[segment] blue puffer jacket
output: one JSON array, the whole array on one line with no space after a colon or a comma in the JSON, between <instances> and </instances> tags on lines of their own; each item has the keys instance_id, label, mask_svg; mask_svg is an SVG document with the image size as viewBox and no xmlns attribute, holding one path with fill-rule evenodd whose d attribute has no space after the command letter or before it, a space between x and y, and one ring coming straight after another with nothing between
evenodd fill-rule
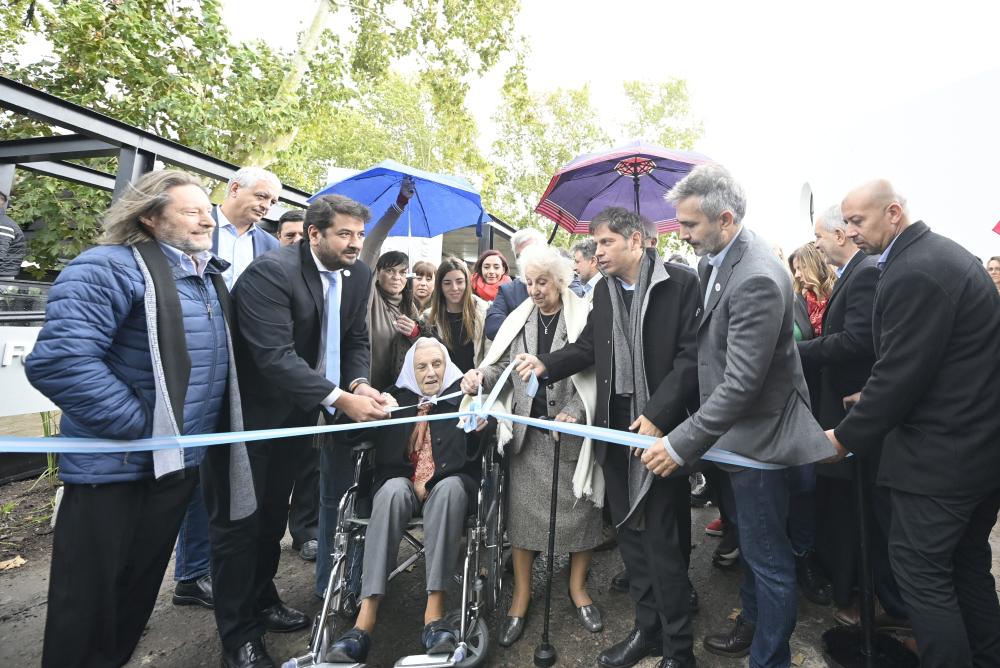
<instances>
[{"instance_id":1,"label":"blue puffer jacket","mask_svg":"<svg viewBox=\"0 0 1000 668\"><path fill-rule=\"evenodd\" d=\"M122 246L101 246L83 252L62 271L50 291L45 323L26 363L27 379L62 410L61 432L64 436L133 439L151 437L155 391L144 308L145 283L130 248ZM228 350L224 318L209 273L221 273L226 263L214 258L202 278L188 272L173 258L167 256L178 288L191 367L190 383L185 397L183 435L218 432L220 415L227 392ZM65 482L85 484L120 482L154 477L151 453L61 454L59 475ZM185 449L185 467L199 466L204 448Z\"/></svg>"}]
</instances>

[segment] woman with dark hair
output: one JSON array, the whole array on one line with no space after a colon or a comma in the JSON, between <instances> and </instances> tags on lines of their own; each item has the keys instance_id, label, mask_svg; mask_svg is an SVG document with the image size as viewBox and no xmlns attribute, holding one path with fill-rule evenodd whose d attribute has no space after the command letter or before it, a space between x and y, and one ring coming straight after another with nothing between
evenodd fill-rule
<instances>
[{"instance_id":1,"label":"woman with dark hair","mask_svg":"<svg viewBox=\"0 0 1000 668\"><path fill-rule=\"evenodd\" d=\"M370 381L373 387L382 390L392 385L401 368L403 360L414 339L420 334L416 323L417 313L413 299L411 282L407 280L409 257L401 251L390 251L381 255L375 265L374 284L369 300L369 335L371 347L371 366Z\"/></svg>"},{"instance_id":2,"label":"woman with dark hair","mask_svg":"<svg viewBox=\"0 0 1000 668\"><path fill-rule=\"evenodd\" d=\"M414 184L406 179L401 184L397 200L369 232L364 244L360 259L369 266L374 265L373 285L369 298L369 338L371 349L371 369L369 381L372 387L382 391L392 385L399 373L405 354L419 334L416 320L418 313L413 299L412 288L408 279L409 257L400 251L381 252L382 246L389 232L414 193Z\"/></svg>"},{"instance_id":3,"label":"woman with dark hair","mask_svg":"<svg viewBox=\"0 0 1000 668\"><path fill-rule=\"evenodd\" d=\"M425 314L426 332L444 343L450 357L463 373L477 366L484 354L484 327L485 313L488 306L484 301L472 294L470 276L466 263L457 258L448 256L443 258L436 273L434 290L431 297L431 307Z\"/></svg>"},{"instance_id":4,"label":"woman with dark hair","mask_svg":"<svg viewBox=\"0 0 1000 668\"><path fill-rule=\"evenodd\" d=\"M475 295L487 302L491 303L495 300L497 293L502 285L511 282L508 262L500 250L485 250L479 257L474 267L472 277L472 288Z\"/></svg>"}]
</instances>

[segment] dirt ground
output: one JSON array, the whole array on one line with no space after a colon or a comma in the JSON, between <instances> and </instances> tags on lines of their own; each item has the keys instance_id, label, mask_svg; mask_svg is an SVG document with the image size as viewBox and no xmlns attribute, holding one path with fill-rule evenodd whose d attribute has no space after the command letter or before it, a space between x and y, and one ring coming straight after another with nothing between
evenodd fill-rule
<instances>
[{"instance_id":1,"label":"dirt ground","mask_svg":"<svg viewBox=\"0 0 1000 668\"><path fill-rule=\"evenodd\" d=\"M27 562L15 569L0 573L0 667L39 665L45 616L51 535L34 529L47 511L48 487L44 482L29 491L30 482L0 487L0 503L19 498L16 516L26 520L22 534L4 529L4 555L20 554ZM219 648L212 612L203 609L173 606L170 599L173 587L170 566L145 634L128 666L133 667L187 668L219 665ZM605 631L597 634L587 633L576 620L573 611L560 594L553 597L552 642L557 649L559 666L595 666L598 652L624 637L632 626L632 609L627 596L608 591L608 581L622 566L616 550L595 555L590 582L590 592L605 616ZM711 566L711 555L718 539L704 535L703 526L716 516L714 508L693 511L695 547L690 574L701 596L701 610L695 617L696 650L701 667L735 667L746 663L707 655L701 648L700 637L727 627L738 604L738 572L723 572ZM374 637L374 647L368 665L372 668L387 668L403 655L417 652L422 621L422 566L392 582ZM832 608L817 607L800 597L798 623L791 643L796 665L811 668L824 666L820 646L821 633L833 625ZM501 649L493 642L485 667L531 667L533 652L541 634L543 571L540 562L535 569L534 596L524 637L510 649ZM286 603L315 614L320 604L312 595L313 565L301 560L290 548L290 540L287 536L276 583ZM280 662L304 652L309 636L304 632L282 635L272 634L266 639L273 657ZM565 558L557 560L553 592L564 592L567 574ZM1000 529L993 530L994 575L1000 578ZM651 658L639 664L640 668L652 668L657 662ZM455 602L459 595L452 591L450 601Z\"/></svg>"}]
</instances>

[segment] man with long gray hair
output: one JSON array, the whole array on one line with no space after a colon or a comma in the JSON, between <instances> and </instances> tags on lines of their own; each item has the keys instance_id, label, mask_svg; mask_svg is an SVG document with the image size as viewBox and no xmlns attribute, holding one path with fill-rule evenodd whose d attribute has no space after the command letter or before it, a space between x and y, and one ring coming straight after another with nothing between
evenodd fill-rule
<instances>
[{"instance_id":1,"label":"man with long gray hair","mask_svg":"<svg viewBox=\"0 0 1000 668\"><path fill-rule=\"evenodd\" d=\"M227 265L209 252L213 227L208 196L194 176L167 170L144 174L104 215L102 245L83 252L62 271L50 291L45 324L25 365L29 381L62 409L61 432L64 436L127 440L243 430L242 414L230 334L231 306L222 275ZM121 666L129 660L149 618L186 508L195 491L205 447L122 453L95 441L97 452L61 455L59 473L65 488L54 539L42 666ZM247 451L242 443L215 447L227 451L230 464L225 474L234 493L227 515L237 521L254 514L256 504Z\"/></svg>"},{"instance_id":2,"label":"man with long gray hair","mask_svg":"<svg viewBox=\"0 0 1000 668\"><path fill-rule=\"evenodd\" d=\"M788 467L812 463L836 454L810 412L808 392L793 338L793 293L789 275L764 241L742 225L746 204L744 190L722 166L712 164L696 167L672 189L667 198L676 206L681 236L702 259L698 268L704 293L697 334L700 408L645 452L641 458L660 475L668 475L680 466L692 464L714 445L759 462L761 467L727 467L735 498L743 572L741 588L742 610L731 632L705 637L704 646L711 653L733 657L750 656L750 666L765 668L790 666L789 639L796 623L795 559L786 531L789 505Z\"/></svg>"}]
</instances>

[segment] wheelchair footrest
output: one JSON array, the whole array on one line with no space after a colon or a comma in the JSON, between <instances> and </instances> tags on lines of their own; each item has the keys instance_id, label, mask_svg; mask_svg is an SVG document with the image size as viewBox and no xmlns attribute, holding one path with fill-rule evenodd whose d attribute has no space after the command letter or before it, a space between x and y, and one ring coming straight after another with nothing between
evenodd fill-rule
<instances>
[{"instance_id":1,"label":"wheelchair footrest","mask_svg":"<svg viewBox=\"0 0 1000 668\"><path fill-rule=\"evenodd\" d=\"M453 660L453 654L420 654L403 657L396 661L393 668L451 668L456 664Z\"/></svg>"}]
</instances>

